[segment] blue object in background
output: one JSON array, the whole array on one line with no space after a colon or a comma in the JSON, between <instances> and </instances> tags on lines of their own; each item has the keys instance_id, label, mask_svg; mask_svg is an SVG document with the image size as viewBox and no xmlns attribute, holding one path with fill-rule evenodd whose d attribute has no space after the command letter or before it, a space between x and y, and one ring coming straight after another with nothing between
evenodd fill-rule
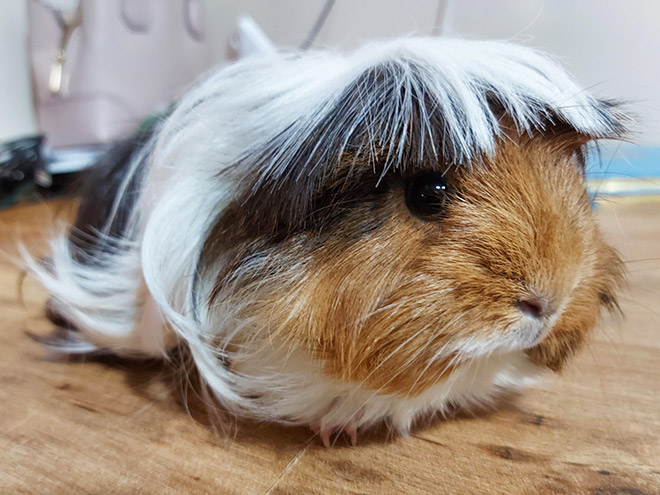
<instances>
[{"instance_id":1,"label":"blue object in background","mask_svg":"<svg viewBox=\"0 0 660 495\"><path fill-rule=\"evenodd\" d=\"M660 195L660 147L635 145L630 143L606 144L598 152L592 153L588 160L587 167L587 178L590 190L597 190L599 195Z\"/></svg>"}]
</instances>

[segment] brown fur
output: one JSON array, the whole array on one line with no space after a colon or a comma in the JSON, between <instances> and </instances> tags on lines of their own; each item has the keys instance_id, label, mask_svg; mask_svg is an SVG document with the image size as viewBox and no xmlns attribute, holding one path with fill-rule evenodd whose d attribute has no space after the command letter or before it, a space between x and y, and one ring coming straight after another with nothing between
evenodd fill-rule
<instances>
[{"instance_id":1,"label":"brown fur","mask_svg":"<svg viewBox=\"0 0 660 495\"><path fill-rule=\"evenodd\" d=\"M222 297L222 290L231 285L231 294L238 302L250 291L259 290L261 297L242 307L239 317L257 321L254 337L270 344L302 349L323 362L324 372L342 381L361 382L373 389L400 395L418 395L460 365L460 350L431 363L433 356L441 347L458 339L483 338L506 334L521 316L516 305L521 298L543 296L552 308L564 310L545 340L526 351L533 362L557 371L576 350L596 323L602 307L614 304L616 289L622 276L618 255L601 238L585 187L577 151L587 138L568 133L500 140L496 156L468 167L452 168L447 174L452 193L446 213L434 220L416 218L406 207L401 174L389 174L376 196L365 193L346 199L348 206L339 216L320 216L315 224L273 239L269 245L253 243L259 238L258 225L248 223L230 233L230 219L220 220L211 237L210 245L236 246L228 256L234 260L223 274L213 297ZM260 270L269 276L232 279L232 273L250 253L261 252ZM349 193L340 191L333 196L334 201ZM443 171L443 163L427 166ZM374 173L365 166L364 176Z\"/></svg>"}]
</instances>

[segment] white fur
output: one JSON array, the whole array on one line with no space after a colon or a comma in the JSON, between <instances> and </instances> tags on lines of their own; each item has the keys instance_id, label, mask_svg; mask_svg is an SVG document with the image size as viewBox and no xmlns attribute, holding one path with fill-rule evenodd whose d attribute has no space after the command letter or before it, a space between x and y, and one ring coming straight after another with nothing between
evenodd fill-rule
<instances>
[{"instance_id":1,"label":"white fur","mask_svg":"<svg viewBox=\"0 0 660 495\"><path fill-rule=\"evenodd\" d=\"M277 414L263 419L296 424L311 424L322 430L365 428L386 421L396 432L407 434L415 420L438 414L445 414L452 407L465 409L490 406L500 393L516 391L535 383L546 373L542 368L531 363L522 351L498 352L472 359L457 367L447 378L416 396L399 396L369 389L358 383L346 383L330 378L321 371L322 363L313 360L301 353L283 355L274 349L257 354L237 371L260 379L251 381L244 393L259 397L254 401L260 410Z\"/></svg>"},{"instance_id":2,"label":"white fur","mask_svg":"<svg viewBox=\"0 0 660 495\"><path fill-rule=\"evenodd\" d=\"M301 144L317 138L320 144L304 157L304 170L313 171L335 161L348 145L376 160L381 148L387 148L386 167L403 167L405 144L415 138L420 158L441 156L459 167L493 151L501 130L486 98L495 95L522 131L542 127L547 119L559 119L596 138L616 134L620 114L588 95L555 63L531 49L504 43L427 39L408 39L369 45L349 55L322 52L248 59L213 73L183 99L146 151L146 167L140 196L124 238L107 240L108 251L99 259L100 267L75 263L64 233L53 240L51 260L45 268L27 257L28 268L53 296L59 310L98 346L129 354L165 355L172 346L182 342L189 347L199 371L217 399L232 413L277 421L318 424L325 428L345 425L368 426L387 417L399 431L407 431L412 421L421 414L443 410L451 403L464 406L489 400L497 391L525 386L539 371L517 350L498 351L498 343L480 349L481 356L463 365L446 380L416 397L395 397L354 384L331 381L320 372L321 365L300 353L279 356L276 350L256 352L236 368L224 367L220 360L233 357L229 351L209 343L215 338L227 343L241 334L243 324L231 316L235 309L220 305L221 311L212 311L204 305L220 265L196 281L197 265L208 229L230 201L246 187L245 177L256 168L262 181L282 181L295 162L299 165ZM346 89L353 86L359 107L355 112L339 111ZM366 86L354 86L361 76L377 69L389 83L387 87L377 78ZM383 92L394 88L393 99L381 108ZM444 127L439 136L434 115L440 113ZM431 109L419 104L427 96ZM418 135L410 135L412 122ZM134 160L133 174L141 162ZM115 206L125 199L120 193Z\"/></svg>"}]
</instances>

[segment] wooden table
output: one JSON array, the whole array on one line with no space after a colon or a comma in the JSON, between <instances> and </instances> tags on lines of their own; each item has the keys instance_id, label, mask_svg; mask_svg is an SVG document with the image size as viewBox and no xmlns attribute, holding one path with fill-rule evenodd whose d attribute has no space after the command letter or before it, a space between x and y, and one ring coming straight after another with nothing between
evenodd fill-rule
<instances>
[{"instance_id":1,"label":"wooden table","mask_svg":"<svg viewBox=\"0 0 660 495\"><path fill-rule=\"evenodd\" d=\"M19 272L6 258L19 238L37 252L44 252L42 236L53 224L53 216L73 206L66 202L16 208L0 213L0 306L0 493L71 494L152 494L195 493L318 494L347 493L533 494L544 493L607 495L660 495L660 202L654 199L602 204L598 209L605 233L628 261L629 287L622 300L625 321L609 320L567 372L550 380L497 412L437 423L406 438L388 438L382 432L360 437L360 445L352 449L343 439L327 450L307 430L261 425L243 425L224 436L207 427L195 408L187 414L167 366L151 363L60 362L48 358L38 344L26 337L25 330L47 333L51 325L42 318L43 292L31 281L24 283L23 302L18 299Z\"/></svg>"}]
</instances>

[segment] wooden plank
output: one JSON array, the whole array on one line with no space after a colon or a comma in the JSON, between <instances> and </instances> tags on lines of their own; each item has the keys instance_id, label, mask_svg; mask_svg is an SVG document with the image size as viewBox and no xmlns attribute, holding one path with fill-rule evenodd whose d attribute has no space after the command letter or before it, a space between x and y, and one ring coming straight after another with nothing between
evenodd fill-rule
<instances>
[{"instance_id":1,"label":"wooden plank","mask_svg":"<svg viewBox=\"0 0 660 495\"><path fill-rule=\"evenodd\" d=\"M195 406L192 418L186 411L169 367L151 363L67 363L47 359L40 348L23 334L26 329L45 333L50 327L41 314L45 295L33 282L25 282L23 305L16 297L19 273L7 258L19 238L37 252L45 252L41 237L53 224L54 214L73 211L70 201L16 208L0 213L0 293L0 493L291 493L458 493L634 495L660 494L660 239L660 203L653 201L601 205L599 213L605 233L628 262L629 286L622 301L626 320L608 320L568 371L514 400L498 412L440 422L417 430L413 437L389 439L385 431L364 435L355 449L342 438L328 451L306 429L243 424L234 436L220 436L208 428Z\"/></svg>"}]
</instances>

